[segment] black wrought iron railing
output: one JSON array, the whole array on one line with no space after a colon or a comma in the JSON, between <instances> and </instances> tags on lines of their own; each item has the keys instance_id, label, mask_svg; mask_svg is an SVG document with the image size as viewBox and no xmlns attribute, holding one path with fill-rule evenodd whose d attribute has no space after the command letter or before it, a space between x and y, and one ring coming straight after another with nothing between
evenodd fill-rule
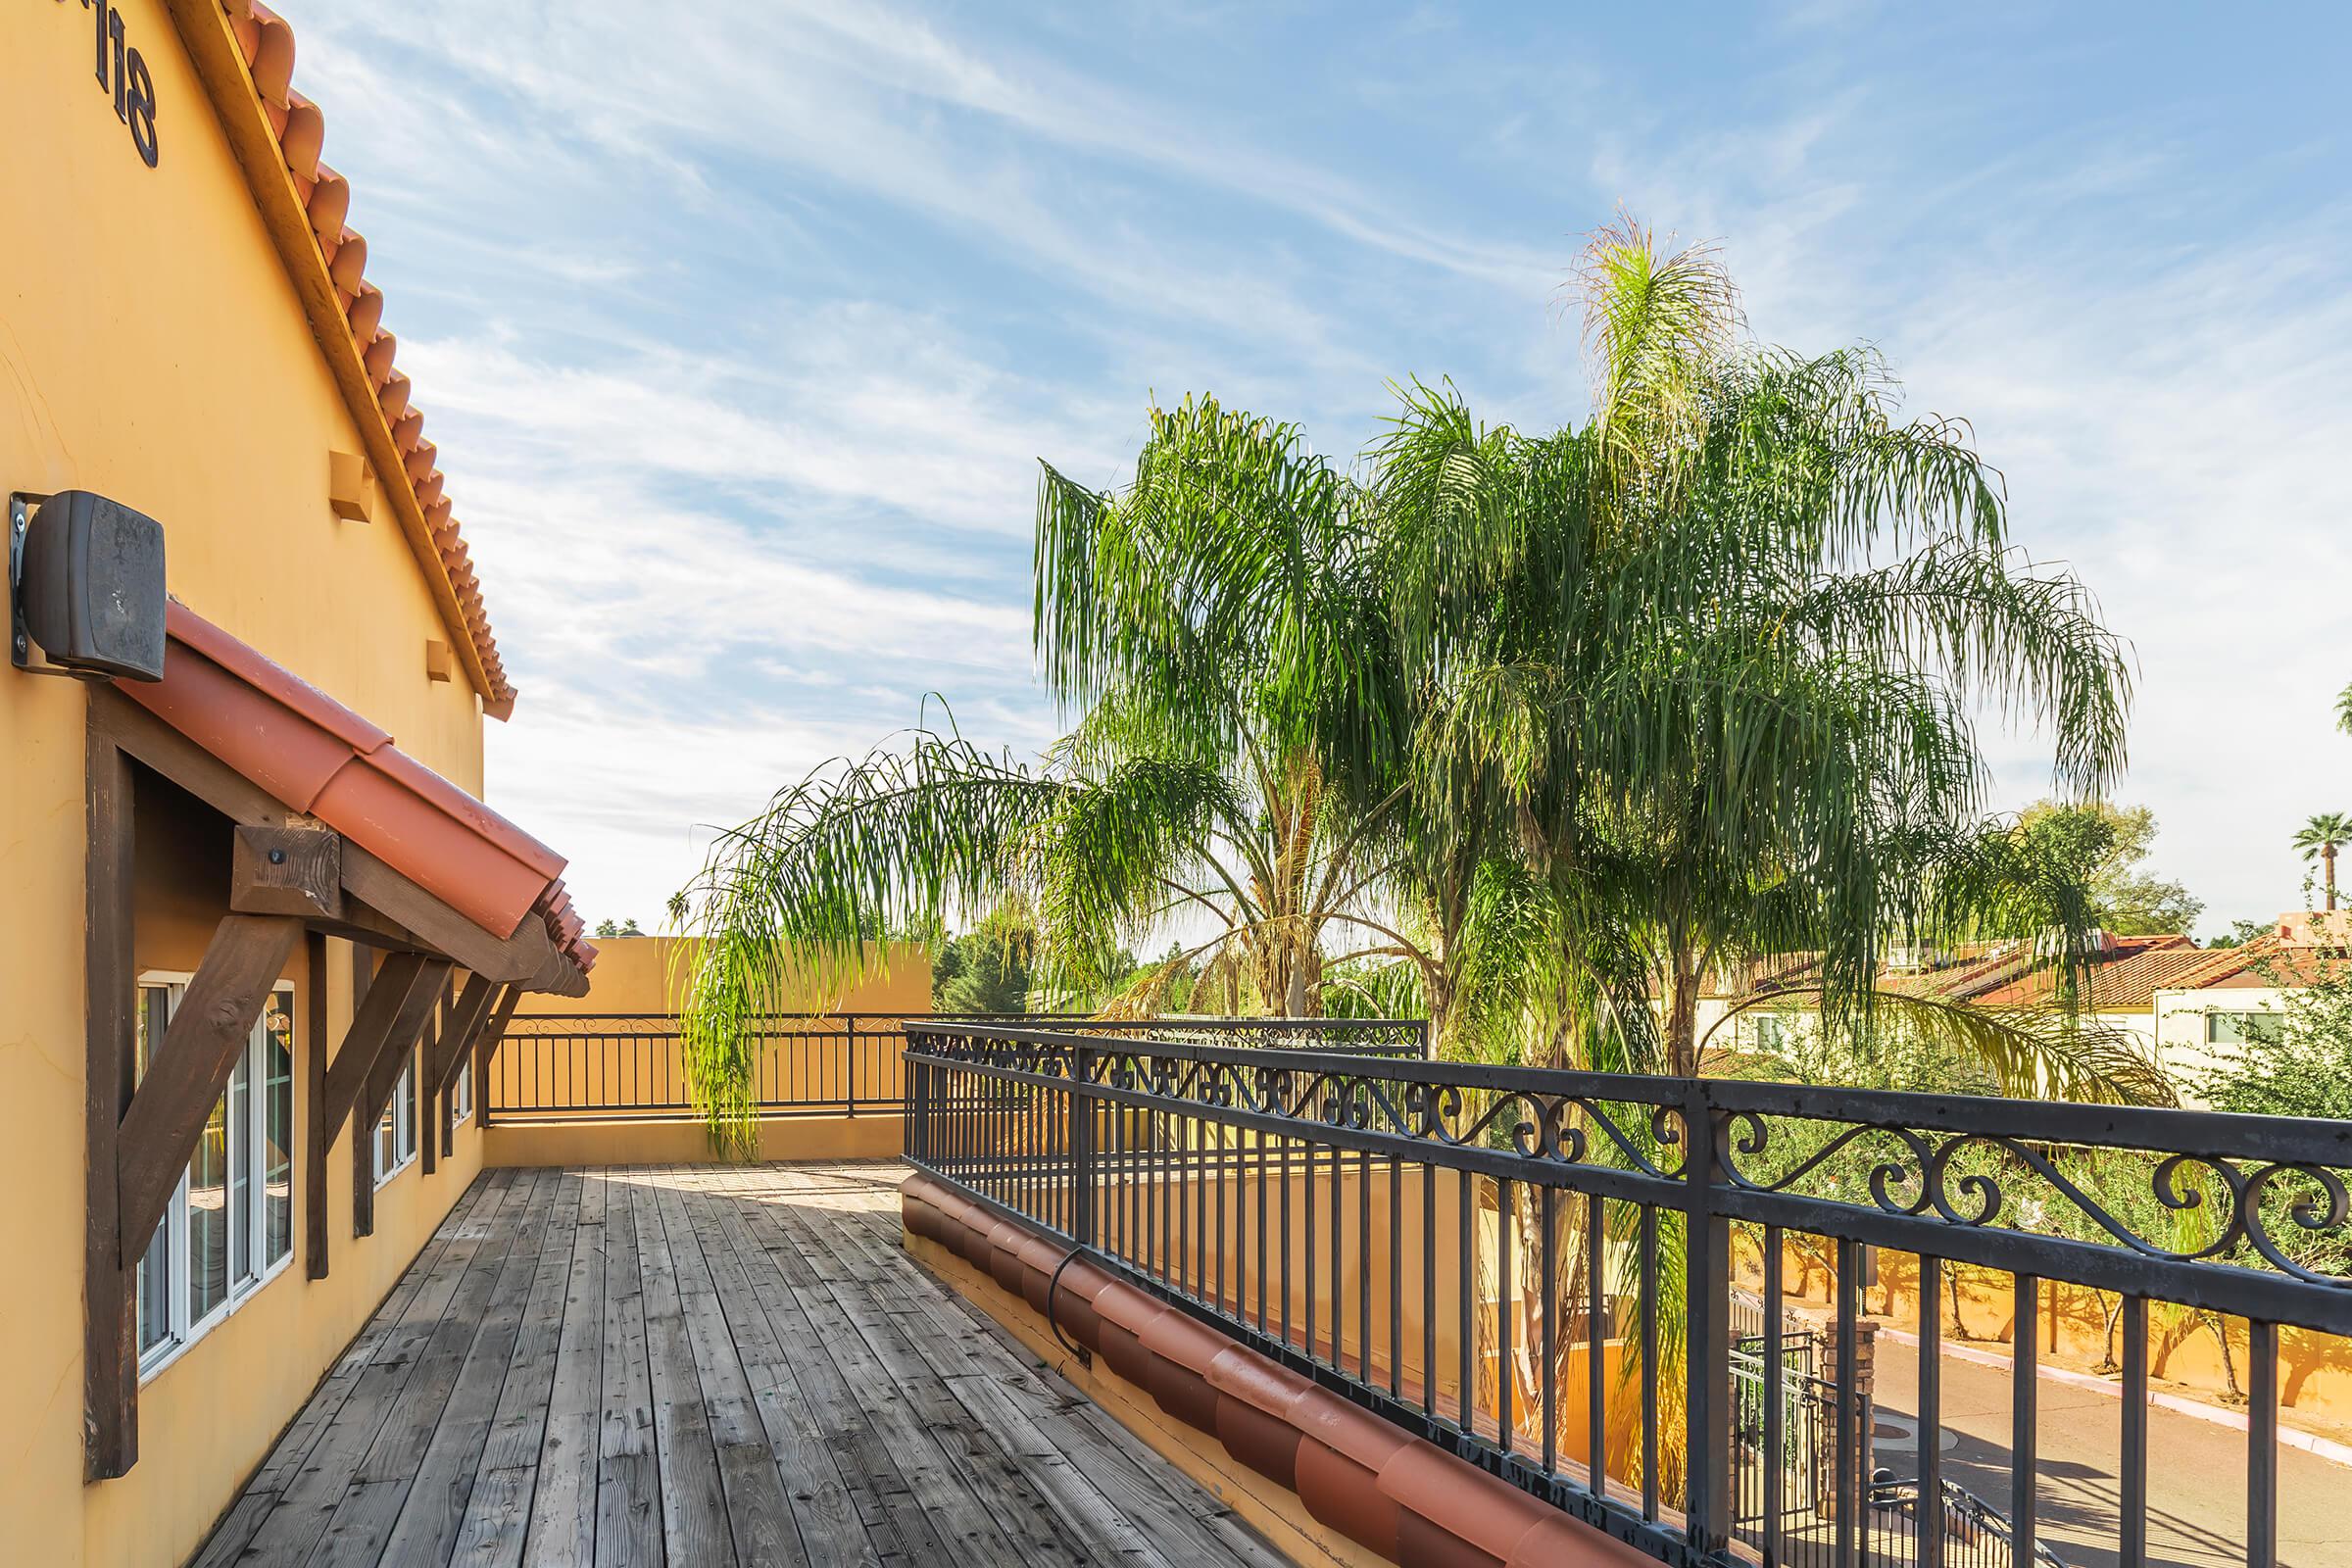
<instances>
[{"instance_id":1,"label":"black wrought iron railing","mask_svg":"<svg viewBox=\"0 0 2352 1568\"><path fill-rule=\"evenodd\" d=\"M2280 1337L2352 1334L2351 1125L2209 1113L1500 1068L957 1022L908 1022L906 1152L921 1169L1064 1239L1099 1262L1334 1391L1669 1562L2001 1567L2055 1560L2039 1537L2047 1480L2036 1460L2037 1363L2062 1292L2106 1293L2122 1347L2122 1428L2113 1519L2092 1531L2130 1568L2149 1561L2148 1390L2151 1319L2202 1313L2232 1336L2250 1411L2242 1518L2248 1563L2275 1561ZM1945 1301L1962 1277L2011 1315L2014 1405L2000 1508L1978 1500L1943 1474L1940 1339ZM1866 1262L1903 1276L1919 1337L1912 1474L1880 1473L1870 1413ZM1822 1297L1817 1328L1794 1328L1784 1309L1805 1288ZM1735 1290L1758 1306L1736 1324Z\"/></svg>"},{"instance_id":2,"label":"black wrought iron railing","mask_svg":"<svg viewBox=\"0 0 2352 1568\"><path fill-rule=\"evenodd\" d=\"M785 1117L899 1113L905 1104L906 1075L901 1059L906 1025L916 1021L1012 1023L1059 1030L1288 1049L1307 1045L1370 1055L1415 1057L1426 1054L1426 1024L1418 1020L1196 1019L1177 1017L1116 1023L1056 1015L962 1015L873 1012L806 1012L766 1014L754 1025L754 1098L760 1116ZM683 1119L695 1114L676 1014L518 1015L511 1020L493 1062L486 1095L490 1118L497 1119Z\"/></svg>"}]
</instances>

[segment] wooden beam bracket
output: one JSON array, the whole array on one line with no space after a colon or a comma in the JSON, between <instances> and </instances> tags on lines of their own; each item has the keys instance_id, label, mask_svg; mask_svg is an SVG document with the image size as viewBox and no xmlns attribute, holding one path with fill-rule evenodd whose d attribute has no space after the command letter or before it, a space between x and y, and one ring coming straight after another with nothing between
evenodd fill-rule
<instances>
[{"instance_id":1,"label":"wooden beam bracket","mask_svg":"<svg viewBox=\"0 0 2352 1568\"><path fill-rule=\"evenodd\" d=\"M313 827L237 824L234 830L229 906L243 913L287 915L340 922L346 910L341 883L342 838L333 831Z\"/></svg>"}]
</instances>

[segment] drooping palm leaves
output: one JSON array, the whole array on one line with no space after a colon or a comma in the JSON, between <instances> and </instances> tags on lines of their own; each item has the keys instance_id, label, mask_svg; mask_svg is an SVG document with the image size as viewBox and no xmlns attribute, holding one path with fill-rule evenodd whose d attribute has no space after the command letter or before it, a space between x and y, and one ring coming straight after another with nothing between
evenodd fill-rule
<instances>
[{"instance_id":1,"label":"drooping palm leaves","mask_svg":"<svg viewBox=\"0 0 2352 1568\"><path fill-rule=\"evenodd\" d=\"M1836 1020L1872 1005L1879 953L1994 890L1944 871L1975 831L1984 779L1970 715L1978 704L2047 726L2064 787L2093 789L2120 764L2127 681L2118 647L2072 577L2034 569L2007 546L1998 479L1950 421L1902 421L1883 362L1867 349L1806 359L1740 344L1735 295L1707 253L1659 254L1647 235L1628 224L1597 237L1584 272L1598 410L1585 432L1535 438L1476 423L1451 389L1413 388L1377 459L1408 689L1427 696L1414 761L1433 800L1497 812L1554 884L1571 964L1642 1060L1666 1071L1695 1071L1695 995L1717 962L1798 947L1821 953L1822 1007Z\"/></svg>"},{"instance_id":2,"label":"drooping palm leaves","mask_svg":"<svg viewBox=\"0 0 2352 1568\"><path fill-rule=\"evenodd\" d=\"M1695 997L1714 965L1796 947L1819 953L1820 1007L1834 1024L1870 1009L1882 947L1960 924L2025 917L2079 928L2064 898L2020 901L1980 819L1984 778L1972 720L1983 708L2049 730L2062 787L2094 789L2120 764L2127 683L2118 647L2072 577L2033 567L2008 545L1999 480L1951 421L1903 419L1883 361L1867 348L1807 359L1744 343L1735 291L1710 253L1664 253L1630 223L1597 236L1582 272L1596 401L1592 421L1540 436L1479 422L1450 385L1401 387L1395 422L1352 473L1314 454L1299 430L1200 400L1155 410L1130 484L1098 492L1046 466L1037 517L1035 638L1041 672L1072 729L1039 764L1022 764L930 732L808 779L718 846L688 908L712 943L689 1001L695 1054L720 1079L738 1070L730 1022L803 973L838 980L879 930L936 924L1016 899L1041 930L1041 967L1065 985L1100 979L1116 950L1178 934L1175 952L1124 999L1139 1007L1205 965L1230 998L1292 1013L1418 998L1446 1053L1580 1065L1696 1071Z\"/></svg>"}]
</instances>

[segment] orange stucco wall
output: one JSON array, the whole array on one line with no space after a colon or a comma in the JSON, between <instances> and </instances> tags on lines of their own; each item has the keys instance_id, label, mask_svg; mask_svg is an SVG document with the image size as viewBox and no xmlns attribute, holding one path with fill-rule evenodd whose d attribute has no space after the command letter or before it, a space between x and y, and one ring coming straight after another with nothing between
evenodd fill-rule
<instances>
[{"instance_id":1,"label":"orange stucco wall","mask_svg":"<svg viewBox=\"0 0 2352 1568\"><path fill-rule=\"evenodd\" d=\"M471 791L481 788L480 706L466 680L428 681L424 643L451 637L395 524L337 520L328 508L329 453L364 450L261 218L161 0L119 0L118 13L154 77L161 157L148 169L91 72L91 11L70 2L1 8L0 203L17 220L0 258L0 490L94 489L150 514L165 526L171 590L193 609L390 730L404 750ZM9 890L0 954L0 1174L30 1200L0 1206L0 1253L12 1261L0 1300L0 1508L8 1560L48 1565L173 1563L185 1557L460 1192L480 1158L470 1127L435 1177L413 1165L378 1195L374 1236L350 1238L347 1145L328 1155L333 1274L309 1282L299 1259L149 1383L141 1394L140 1461L123 1479L82 1485L84 688L0 668L1 885ZM142 858L136 961L144 967L191 969L226 890L203 846L157 844ZM330 1039L349 1013L347 951L330 944Z\"/></svg>"}]
</instances>

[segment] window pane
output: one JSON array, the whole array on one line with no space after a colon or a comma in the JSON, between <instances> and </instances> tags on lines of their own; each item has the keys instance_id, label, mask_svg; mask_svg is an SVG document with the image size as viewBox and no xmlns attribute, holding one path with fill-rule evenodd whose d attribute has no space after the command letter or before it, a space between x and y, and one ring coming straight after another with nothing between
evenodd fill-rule
<instances>
[{"instance_id":1,"label":"window pane","mask_svg":"<svg viewBox=\"0 0 2352 1568\"><path fill-rule=\"evenodd\" d=\"M142 1355L171 1339L172 1331L170 1226L173 1223L173 1209L169 1206L136 1268L135 1293L137 1348ZM172 988L167 985L146 985L138 988L138 1022L134 1052L134 1082L142 1080L161 1048L168 1025Z\"/></svg>"},{"instance_id":2,"label":"window pane","mask_svg":"<svg viewBox=\"0 0 2352 1568\"><path fill-rule=\"evenodd\" d=\"M137 1033L134 1065L134 1084L143 1079L149 1066L160 1050L168 1027L171 986L154 985L140 987L139 1025Z\"/></svg>"},{"instance_id":3,"label":"window pane","mask_svg":"<svg viewBox=\"0 0 2352 1568\"><path fill-rule=\"evenodd\" d=\"M251 1217L253 1213L253 1161L251 1149L253 1051L250 1044L233 1070L226 1094L226 1165L230 1185L225 1219L229 1235L231 1280L241 1285L256 1275Z\"/></svg>"},{"instance_id":4,"label":"window pane","mask_svg":"<svg viewBox=\"0 0 2352 1568\"><path fill-rule=\"evenodd\" d=\"M191 1321L200 1320L225 1300L228 1273L227 1181L227 1118L225 1097L214 1104L203 1129L189 1167L187 1221L189 1270L188 1306Z\"/></svg>"},{"instance_id":5,"label":"window pane","mask_svg":"<svg viewBox=\"0 0 2352 1568\"><path fill-rule=\"evenodd\" d=\"M2240 1011L2209 1013L2209 1043L2222 1045L2276 1044L2283 1038L2283 1018L2279 1013L2265 1011Z\"/></svg>"},{"instance_id":6,"label":"window pane","mask_svg":"<svg viewBox=\"0 0 2352 1568\"><path fill-rule=\"evenodd\" d=\"M272 1265L289 1254L291 1230L292 1048L293 1021L286 994L272 992L263 1018L262 1075L264 1085L262 1173L265 1211L264 1222L265 1266Z\"/></svg>"},{"instance_id":7,"label":"window pane","mask_svg":"<svg viewBox=\"0 0 2352 1568\"><path fill-rule=\"evenodd\" d=\"M416 1138L414 1093L414 1059L404 1068L394 1092L393 1105L397 1126L396 1141L397 1158L404 1161L416 1152Z\"/></svg>"},{"instance_id":8,"label":"window pane","mask_svg":"<svg viewBox=\"0 0 2352 1568\"><path fill-rule=\"evenodd\" d=\"M138 1264L135 1285L137 1348L141 1356L171 1337L170 1232L171 1217L168 1210Z\"/></svg>"}]
</instances>

